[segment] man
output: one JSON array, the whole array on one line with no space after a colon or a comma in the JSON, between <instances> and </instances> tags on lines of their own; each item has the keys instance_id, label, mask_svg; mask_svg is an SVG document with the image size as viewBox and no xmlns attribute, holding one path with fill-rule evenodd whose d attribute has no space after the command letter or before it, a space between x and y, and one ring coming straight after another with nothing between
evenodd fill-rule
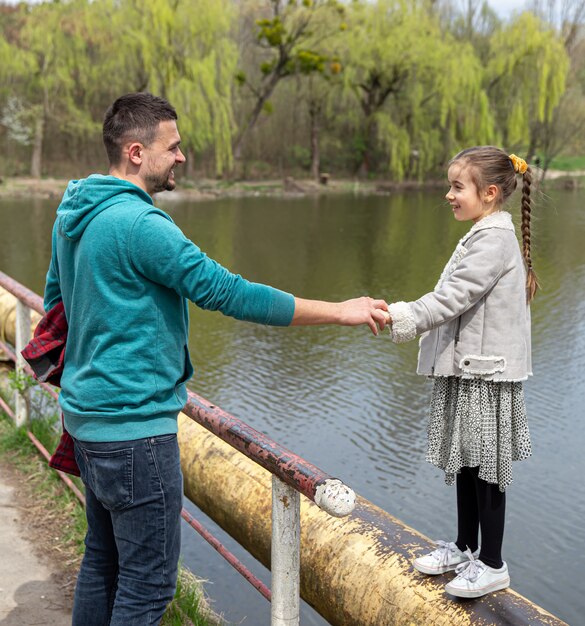
<instances>
[{"instance_id":1,"label":"man","mask_svg":"<svg viewBox=\"0 0 585 626\"><path fill-rule=\"evenodd\" d=\"M188 299L204 309L216 310L238 319L278 326L318 324L368 325L375 334L387 321L386 302L365 297L338 303L304 300L264 285L248 282L210 259L176 227L168 215L153 206L152 194L175 188L175 167L184 163L174 109L167 101L144 92L122 96L107 110L102 133L110 164L109 176L93 175L83 180L70 182L58 211L52 238L52 257L45 290L46 311L62 301L69 326L60 399L66 428L74 439L75 455L86 490L88 526L86 548L77 583L73 614L73 626L157 625L175 590L180 544L180 513L182 506L182 482L177 441L177 415L187 400L186 383L193 373L188 352Z\"/></svg>"}]
</instances>

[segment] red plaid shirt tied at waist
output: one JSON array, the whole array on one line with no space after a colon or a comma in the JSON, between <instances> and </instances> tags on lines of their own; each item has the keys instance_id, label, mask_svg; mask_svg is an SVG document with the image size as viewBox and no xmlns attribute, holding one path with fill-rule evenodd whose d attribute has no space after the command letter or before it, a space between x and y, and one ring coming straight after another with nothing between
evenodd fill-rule
<instances>
[{"instance_id":1,"label":"red plaid shirt tied at waist","mask_svg":"<svg viewBox=\"0 0 585 626\"><path fill-rule=\"evenodd\" d=\"M22 356L29 364L37 380L59 386L63 370L65 349L67 339L68 325L63 305L61 301L47 312L37 325L33 338L21 352ZM49 467L80 477L80 472L75 459L73 439L64 427L62 415L63 432L60 441L56 450L49 460Z\"/></svg>"}]
</instances>

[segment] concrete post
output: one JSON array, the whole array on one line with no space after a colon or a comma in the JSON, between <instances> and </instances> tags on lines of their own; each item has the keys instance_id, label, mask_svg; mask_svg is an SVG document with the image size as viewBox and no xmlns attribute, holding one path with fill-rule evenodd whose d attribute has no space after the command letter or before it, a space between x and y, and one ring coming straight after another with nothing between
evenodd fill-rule
<instances>
[{"instance_id":1,"label":"concrete post","mask_svg":"<svg viewBox=\"0 0 585 626\"><path fill-rule=\"evenodd\" d=\"M15 340L16 366L15 370L17 377L23 376L25 362L21 354L22 351L30 339L31 333L31 317L30 308L17 299L16 304L16 327ZM21 393L18 389L15 391L16 423L17 427L23 426L27 422L28 416L28 389Z\"/></svg>"},{"instance_id":2,"label":"concrete post","mask_svg":"<svg viewBox=\"0 0 585 626\"><path fill-rule=\"evenodd\" d=\"M271 553L272 589L271 626L298 626L300 613L300 494L275 476L272 476L272 534Z\"/></svg>"}]
</instances>

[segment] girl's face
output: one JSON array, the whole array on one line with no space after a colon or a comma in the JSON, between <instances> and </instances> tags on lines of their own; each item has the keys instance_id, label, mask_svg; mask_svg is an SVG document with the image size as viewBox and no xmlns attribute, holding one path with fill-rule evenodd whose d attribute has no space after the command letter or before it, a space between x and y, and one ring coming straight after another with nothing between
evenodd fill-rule
<instances>
[{"instance_id":1,"label":"girl's face","mask_svg":"<svg viewBox=\"0 0 585 626\"><path fill-rule=\"evenodd\" d=\"M498 209L495 200L497 196L497 188L493 184L481 193L473 181L468 167L460 163L453 163L448 169L448 180L450 187L446 197L451 206L455 219L462 221L472 220L476 222Z\"/></svg>"}]
</instances>

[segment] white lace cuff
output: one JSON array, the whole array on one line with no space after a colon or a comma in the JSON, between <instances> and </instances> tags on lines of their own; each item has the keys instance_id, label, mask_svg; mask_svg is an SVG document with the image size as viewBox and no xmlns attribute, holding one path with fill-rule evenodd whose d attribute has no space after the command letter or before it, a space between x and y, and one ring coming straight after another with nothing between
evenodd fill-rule
<instances>
[{"instance_id":1,"label":"white lace cuff","mask_svg":"<svg viewBox=\"0 0 585 626\"><path fill-rule=\"evenodd\" d=\"M392 323L390 330L392 341L396 343L403 343L411 340L416 337L416 325L414 315L409 304L405 302L397 302L389 305L389 312L392 319Z\"/></svg>"}]
</instances>

